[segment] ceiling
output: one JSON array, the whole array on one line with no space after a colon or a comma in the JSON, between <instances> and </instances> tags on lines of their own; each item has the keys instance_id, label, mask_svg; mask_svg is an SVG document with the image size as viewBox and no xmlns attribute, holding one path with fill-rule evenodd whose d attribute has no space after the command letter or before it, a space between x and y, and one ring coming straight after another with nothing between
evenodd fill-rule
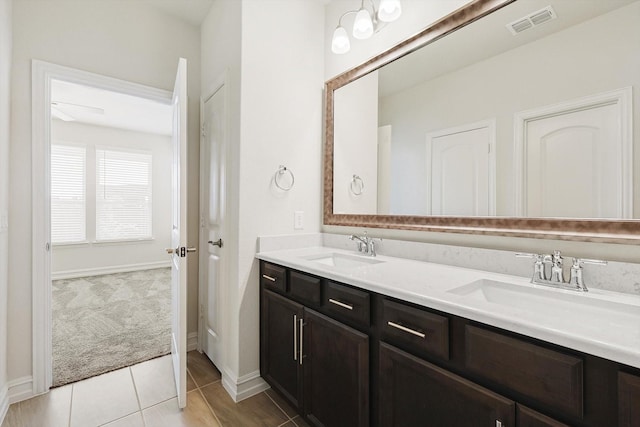
<instances>
[{"instance_id":1,"label":"ceiling","mask_svg":"<svg viewBox=\"0 0 640 427\"><path fill-rule=\"evenodd\" d=\"M164 135L172 135L172 109L170 103L163 103L120 93L53 79L51 87L52 118L114 128Z\"/></svg>"},{"instance_id":2,"label":"ceiling","mask_svg":"<svg viewBox=\"0 0 640 427\"><path fill-rule=\"evenodd\" d=\"M180 18L195 26L200 26L207 14L214 0L142 0L170 14Z\"/></svg>"},{"instance_id":3,"label":"ceiling","mask_svg":"<svg viewBox=\"0 0 640 427\"><path fill-rule=\"evenodd\" d=\"M423 48L416 52L395 61L380 69L379 78L379 97L385 97L447 73L473 64L562 30L633 2L637 0L527 0L516 2ZM549 5L555 9L558 18L514 36L507 30L506 25Z\"/></svg>"}]
</instances>

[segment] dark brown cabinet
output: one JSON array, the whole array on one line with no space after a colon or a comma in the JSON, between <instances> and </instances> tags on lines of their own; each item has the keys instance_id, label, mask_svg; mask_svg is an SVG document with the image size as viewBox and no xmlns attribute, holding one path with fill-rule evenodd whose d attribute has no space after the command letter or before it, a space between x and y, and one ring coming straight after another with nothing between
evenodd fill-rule
<instances>
[{"instance_id":1,"label":"dark brown cabinet","mask_svg":"<svg viewBox=\"0 0 640 427\"><path fill-rule=\"evenodd\" d=\"M315 426L338 427L369 427L369 336L312 310L305 310L303 366L304 374L304 412L309 422Z\"/></svg>"},{"instance_id":2,"label":"dark brown cabinet","mask_svg":"<svg viewBox=\"0 0 640 427\"><path fill-rule=\"evenodd\" d=\"M299 362L298 335L299 319L303 319L303 306L273 292L264 289L262 297L261 324L261 373L264 379L268 382L283 395L298 409L302 409L302 368Z\"/></svg>"},{"instance_id":3,"label":"dark brown cabinet","mask_svg":"<svg viewBox=\"0 0 640 427\"><path fill-rule=\"evenodd\" d=\"M286 274L278 270L278 266L262 263L261 277L266 274L269 278L262 277L261 300L260 355L262 377L300 412L310 424L319 427L366 427L370 426L369 385L370 372L369 363L369 336L309 307L320 307L321 280L313 276L291 271ZM342 292L335 295L343 305L358 308L358 321L363 319L360 300L350 301L352 296L347 289L338 289ZM368 304L368 294L359 290L357 296L365 298ZM347 319L352 311L340 306L338 308L348 312Z\"/></svg>"},{"instance_id":4,"label":"dark brown cabinet","mask_svg":"<svg viewBox=\"0 0 640 427\"><path fill-rule=\"evenodd\" d=\"M261 317L261 376L298 410L310 426L318 427L568 427L640 427L640 370L578 351L494 327L465 318L273 264L261 262Z\"/></svg>"},{"instance_id":5,"label":"dark brown cabinet","mask_svg":"<svg viewBox=\"0 0 640 427\"><path fill-rule=\"evenodd\" d=\"M487 389L383 342L380 348L379 373L380 377L379 411L380 425L385 427L424 426L434 427L515 426L515 403Z\"/></svg>"}]
</instances>

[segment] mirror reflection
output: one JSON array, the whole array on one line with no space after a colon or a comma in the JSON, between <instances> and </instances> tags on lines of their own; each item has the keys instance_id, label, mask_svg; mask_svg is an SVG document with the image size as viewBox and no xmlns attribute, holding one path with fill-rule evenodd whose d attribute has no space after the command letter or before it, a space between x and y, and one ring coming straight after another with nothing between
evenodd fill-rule
<instances>
[{"instance_id":1,"label":"mirror reflection","mask_svg":"<svg viewBox=\"0 0 640 427\"><path fill-rule=\"evenodd\" d=\"M637 105L640 74L640 0L519 0L441 39L337 89L334 93L334 168L333 213L435 216L505 216L573 218L637 218L640 185L634 185L634 169L640 166L633 157L634 125L633 103Z\"/></svg>"}]
</instances>

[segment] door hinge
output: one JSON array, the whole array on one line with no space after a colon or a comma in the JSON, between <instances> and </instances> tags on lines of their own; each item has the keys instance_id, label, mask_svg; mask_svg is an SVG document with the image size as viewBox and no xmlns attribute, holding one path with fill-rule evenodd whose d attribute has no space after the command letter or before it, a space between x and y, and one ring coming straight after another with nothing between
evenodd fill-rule
<instances>
[{"instance_id":1,"label":"door hinge","mask_svg":"<svg viewBox=\"0 0 640 427\"><path fill-rule=\"evenodd\" d=\"M201 126L201 136L204 137L206 136L206 123L203 123Z\"/></svg>"}]
</instances>

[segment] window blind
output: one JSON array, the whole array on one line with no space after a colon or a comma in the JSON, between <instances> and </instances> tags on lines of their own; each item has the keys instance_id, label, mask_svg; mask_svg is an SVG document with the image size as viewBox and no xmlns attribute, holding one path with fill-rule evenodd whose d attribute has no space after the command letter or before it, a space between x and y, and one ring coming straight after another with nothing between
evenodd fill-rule
<instances>
[{"instance_id":1,"label":"window blind","mask_svg":"<svg viewBox=\"0 0 640 427\"><path fill-rule=\"evenodd\" d=\"M80 242L86 240L86 217L85 213L86 193L85 175L86 161L86 151L84 147L55 144L51 144L51 240L53 244Z\"/></svg>"},{"instance_id":2,"label":"window blind","mask_svg":"<svg viewBox=\"0 0 640 427\"><path fill-rule=\"evenodd\" d=\"M128 151L108 148L110 149L96 149L96 237L97 241L106 240L130 240L152 238L152 152Z\"/></svg>"}]
</instances>

